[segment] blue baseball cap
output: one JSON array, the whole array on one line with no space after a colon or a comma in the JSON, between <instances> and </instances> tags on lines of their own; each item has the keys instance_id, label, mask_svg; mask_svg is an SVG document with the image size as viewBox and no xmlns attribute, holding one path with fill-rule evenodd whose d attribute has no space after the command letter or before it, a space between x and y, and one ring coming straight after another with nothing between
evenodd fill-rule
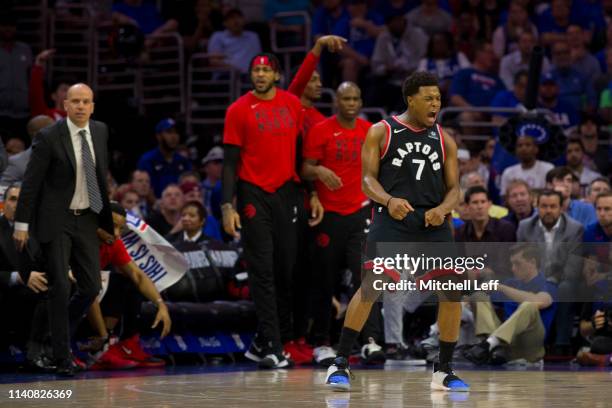
<instances>
[{"instance_id":1,"label":"blue baseball cap","mask_svg":"<svg viewBox=\"0 0 612 408\"><path fill-rule=\"evenodd\" d=\"M167 118L158 122L156 126L155 125L155 130L156 134L158 134L176 127L176 123L173 119L169 118Z\"/></svg>"},{"instance_id":2,"label":"blue baseball cap","mask_svg":"<svg viewBox=\"0 0 612 408\"><path fill-rule=\"evenodd\" d=\"M540 76L540 85L547 83L552 83L550 82L557 84L557 80L554 74L550 72L547 72Z\"/></svg>"}]
</instances>

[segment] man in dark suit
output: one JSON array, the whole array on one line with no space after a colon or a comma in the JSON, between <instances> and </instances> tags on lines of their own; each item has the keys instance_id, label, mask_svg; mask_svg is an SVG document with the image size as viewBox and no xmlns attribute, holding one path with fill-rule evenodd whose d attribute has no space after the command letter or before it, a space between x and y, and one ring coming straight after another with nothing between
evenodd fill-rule
<instances>
[{"instance_id":1,"label":"man in dark suit","mask_svg":"<svg viewBox=\"0 0 612 408\"><path fill-rule=\"evenodd\" d=\"M48 286L49 319L53 351L58 374L65 375L74 375L75 367L70 350L70 337L100 290L101 286L99 258L99 243L96 231L99 226L113 235L113 224L105 181L108 168L108 155L107 150L108 130L105 124L89 119L94 109L93 92L86 84L78 83L69 88L64 105L68 117L40 131L33 141L31 159L27 167L15 218L14 239L18 249L22 250L27 242L28 230L40 244L45 257ZM76 290L71 298L68 276L69 268L73 271L76 282Z\"/></svg>"},{"instance_id":2,"label":"man in dark suit","mask_svg":"<svg viewBox=\"0 0 612 408\"><path fill-rule=\"evenodd\" d=\"M3 214L0 218L0 271L1 281L0 286L5 290L6 298L1 309L6 310L20 306L14 312L5 316L10 320L9 329L15 331L17 344L21 344L28 336L26 357L29 367L37 371L48 371L55 368L50 360L50 344L47 337L48 327L46 293L48 288L46 274L44 270L44 261L38 245L30 236L27 245L27 249L19 253L16 248L13 239L14 218L21 188L18 184L12 184L5 190Z\"/></svg>"}]
</instances>

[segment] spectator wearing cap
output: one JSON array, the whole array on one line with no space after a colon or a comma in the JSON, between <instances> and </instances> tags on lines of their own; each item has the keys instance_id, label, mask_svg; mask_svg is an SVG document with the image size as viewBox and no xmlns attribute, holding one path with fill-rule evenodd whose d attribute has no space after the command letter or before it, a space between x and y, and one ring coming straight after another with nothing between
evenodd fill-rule
<instances>
[{"instance_id":1,"label":"spectator wearing cap","mask_svg":"<svg viewBox=\"0 0 612 408\"><path fill-rule=\"evenodd\" d=\"M547 109L552 112L548 117L551 122L560 126L566 129L578 124L579 117L578 112L575 107L560 98L560 89L557 78L553 73L549 72L541 76L540 80L538 106L541 108Z\"/></svg>"},{"instance_id":2,"label":"spectator wearing cap","mask_svg":"<svg viewBox=\"0 0 612 408\"><path fill-rule=\"evenodd\" d=\"M218 146L214 146L201 161L203 171L205 172L206 178L201 184L204 198L203 203L209 215L211 215L219 221L222 215L221 211L222 185L221 181L223 165L224 153L222 148Z\"/></svg>"},{"instance_id":3,"label":"spectator wearing cap","mask_svg":"<svg viewBox=\"0 0 612 408\"><path fill-rule=\"evenodd\" d=\"M531 189L541 189L545 187L545 181L547 172L554 168L553 164L543 161L538 160L537 157L539 150L538 146L534 138L528 135L520 135L516 141L515 153L520 163L506 168L502 174L500 188L501 193L505 194L508 185L512 180L519 179L526 181Z\"/></svg>"},{"instance_id":4,"label":"spectator wearing cap","mask_svg":"<svg viewBox=\"0 0 612 408\"><path fill-rule=\"evenodd\" d=\"M181 183L179 187L183 193L184 201L185 203L192 202L197 202L203 205L203 194L200 182L190 180L186 180ZM203 232L208 236L220 240L222 239L220 223L211 215L205 211L203 228Z\"/></svg>"},{"instance_id":5,"label":"spectator wearing cap","mask_svg":"<svg viewBox=\"0 0 612 408\"><path fill-rule=\"evenodd\" d=\"M10 11L0 12L0 68L0 115L0 121L3 129L9 130L16 134L21 134L30 113L30 108L28 100L29 86L29 74L32 63L32 51L27 44L16 41L16 18Z\"/></svg>"},{"instance_id":6,"label":"spectator wearing cap","mask_svg":"<svg viewBox=\"0 0 612 408\"><path fill-rule=\"evenodd\" d=\"M155 128L156 137L158 142L158 147L142 155L138 163L138 169L146 171L150 177L150 181L156 197L160 197L162 192L166 186L172 183L176 183L180 174L187 170L191 170L192 166L190 161L176 151L180 141L180 137L176 129L176 122L172 119L168 118L160 121Z\"/></svg>"},{"instance_id":7,"label":"spectator wearing cap","mask_svg":"<svg viewBox=\"0 0 612 408\"><path fill-rule=\"evenodd\" d=\"M208 44L208 53L216 56L210 60L212 65L222 67L231 67L240 71L241 75L249 73L249 61L256 55L261 52L261 44L258 35L254 32L244 30L245 20L242 12L238 9L230 9L224 14L223 21L225 27L225 31L217 31L212 34Z\"/></svg>"}]
</instances>

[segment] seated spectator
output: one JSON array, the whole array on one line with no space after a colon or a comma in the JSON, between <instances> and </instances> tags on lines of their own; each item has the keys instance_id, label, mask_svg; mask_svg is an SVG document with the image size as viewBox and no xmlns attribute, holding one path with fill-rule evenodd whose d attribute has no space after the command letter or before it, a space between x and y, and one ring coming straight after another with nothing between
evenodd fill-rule
<instances>
[{"instance_id":1,"label":"seated spectator","mask_svg":"<svg viewBox=\"0 0 612 408\"><path fill-rule=\"evenodd\" d=\"M464 199L470 219L455 232L455 239L460 242L516 242L516 237L515 230L511 224L500 219L491 217L489 212L492 204L487 191L483 186L475 186L469 188L465 193Z\"/></svg>"},{"instance_id":2,"label":"seated spectator","mask_svg":"<svg viewBox=\"0 0 612 408\"><path fill-rule=\"evenodd\" d=\"M571 354L570 342L573 319L573 305L571 301L579 280L582 268L582 259L579 255L579 247L582 242L584 229L583 225L573 219L562 211L563 197L558 191L544 190L539 195L537 203L538 210L537 214L520 222L517 232L517 241L522 242L542 243L539 249L543 252L541 269L547 279L559 286L559 309L555 324L555 331L556 335L553 354L564 355Z\"/></svg>"},{"instance_id":3,"label":"seated spectator","mask_svg":"<svg viewBox=\"0 0 612 408\"><path fill-rule=\"evenodd\" d=\"M377 38L371 60L371 67L372 73L376 78L376 82L373 86L372 97L368 98L373 106L385 106L388 111L400 111L406 106L401 94L401 89L404 79L417 68L418 61L425 56L427 37L421 29L407 25L405 16L390 16L386 21L386 26ZM393 95L398 95L394 99Z\"/></svg>"},{"instance_id":4,"label":"seated spectator","mask_svg":"<svg viewBox=\"0 0 612 408\"><path fill-rule=\"evenodd\" d=\"M466 191L466 195L469 189L476 187L480 187L487 190L485 181L481 173L477 172L471 172L463 175L460 180L460 184L462 191ZM488 209L488 213L490 217L500 219L504 217L508 214L508 209L504 207L491 203ZM488 190L486 194L490 197Z\"/></svg>"},{"instance_id":5,"label":"seated spectator","mask_svg":"<svg viewBox=\"0 0 612 408\"><path fill-rule=\"evenodd\" d=\"M26 359L28 368L37 372L50 372L55 371L52 360L52 351L49 343L44 339L48 329L46 301L45 295L48 290L48 283L39 246L31 237L27 242L27 251L18 252L13 240L13 233L15 213L21 189L18 184L12 184L4 192L3 200L4 204L3 214L0 218L0 305L6 310L14 310L2 317L3 337L12 332L7 340L18 346L27 339L27 348Z\"/></svg>"},{"instance_id":6,"label":"seated spectator","mask_svg":"<svg viewBox=\"0 0 612 408\"><path fill-rule=\"evenodd\" d=\"M191 170L192 166L190 161L176 152L180 139L180 137L176 129L176 122L172 119L168 118L160 121L155 128L155 132L158 144L158 147L143 154L138 163L138 169L146 171L150 177L150 181L156 197L159 197L166 186L172 183L176 183L180 174L187 170Z\"/></svg>"},{"instance_id":7,"label":"seated spectator","mask_svg":"<svg viewBox=\"0 0 612 408\"><path fill-rule=\"evenodd\" d=\"M428 36L432 36L434 33L447 31L453 22L452 16L438 5L438 0L423 0L421 5L412 10L406 16L410 26L421 28Z\"/></svg>"},{"instance_id":8,"label":"seated spectator","mask_svg":"<svg viewBox=\"0 0 612 408\"><path fill-rule=\"evenodd\" d=\"M570 217L584 226L590 225L596 221L596 215L594 207L590 204L571 198L572 184L574 175L569 167L564 166L562 167L557 167L549 171L546 175L546 187L559 192L563 198L562 207L562 211L566 213Z\"/></svg>"},{"instance_id":9,"label":"seated spectator","mask_svg":"<svg viewBox=\"0 0 612 408\"><path fill-rule=\"evenodd\" d=\"M538 102L538 107L550 110L552 113L546 115L551 123L558 125L566 129L577 125L579 119L578 112L575 107L566 101L561 99L560 94L559 80L551 72L541 75L540 80Z\"/></svg>"},{"instance_id":10,"label":"seated spectator","mask_svg":"<svg viewBox=\"0 0 612 408\"><path fill-rule=\"evenodd\" d=\"M570 14L570 8L568 0L552 0L549 8L539 15L537 21L537 27L540 34L542 45L547 46L551 46L557 42L565 39L567 28L573 23L578 23L579 16Z\"/></svg>"},{"instance_id":11,"label":"seated spectator","mask_svg":"<svg viewBox=\"0 0 612 408\"><path fill-rule=\"evenodd\" d=\"M184 172L179 175L178 182L179 186L184 183L189 182L195 184L200 184L201 182L201 178L200 173L194 170L190 170Z\"/></svg>"},{"instance_id":12,"label":"seated spectator","mask_svg":"<svg viewBox=\"0 0 612 408\"><path fill-rule=\"evenodd\" d=\"M51 86L51 91L50 98L53 102L53 106L49 107L45 99L44 90L45 63L55 54L55 49L49 49L41 52L36 56L35 61L30 74L29 91L30 112L32 117L40 115L46 115L56 120L66 117L67 114L64 108L64 102L69 86L76 82L74 79L65 77L54 80Z\"/></svg>"},{"instance_id":13,"label":"seated spectator","mask_svg":"<svg viewBox=\"0 0 612 408\"><path fill-rule=\"evenodd\" d=\"M130 213L142 219L144 219L143 215L140 212L139 204L140 198L137 192L133 188L131 184L121 184L116 190L112 198L112 199L120 204L122 208L123 208Z\"/></svg>"},{"instance_id":14,"label":"seated spectator","mask_svg":"<svg viewBox=\"0 0 612 408\"><path fill-rule=\"evenodd\" d=\"M245 20L242 12L238 9L230 9L223 15L223 22L225 27L225 31L218 31L213 33L208 44L207 52L216 56L210 60L212 65L222 67L231 67L237 70L242 74L248 74L249 70L249 63L254 56L261 52L261 44L258 35L254 32L244 30Z\"/></svg>"},{"instance_id":15,"label":"seated spectator","mask_svg":"<svg viewBox=\"0 0 612 408\"><path fill-rule=\"evenodd\" d=\"M461 69L470 67L470 63L464 53L455 51L453 35L448 31L433 34L430 38L427 47L427 53L425 57L419 61L417 71L424 71L436 74L439 79L439 87L444 99L448 99L448 93L453 76Z\"/></svg>"},{"instance_id":16,"label":"seated spectator","mask_svg":"<svg viewBox=\"0 0 612 408\"><path fill-rule=\"evenodd\" d=\"M175 245L180 242L190 242L199 243L212 239L205 234L204 226L205 226L207 216L206 211L202 204L198 201L187 201L181 210L181 215L180 222L182 231L171 234L166 237L167 241Z\"/></svg>"},{"instance_id":17,"label":"seated spectator","mask_svg":"<svg viewBox=\"0 0 612 408\"><path fill-rule=\"evenodd\" d=\"M130 176L129 182L133 189L139 195L138 212L142 217L144 219L148 218L152 211L156 200L152 189L149 175L146 171L140 170L134 170Z\"/></svg>"},{"instance_id":18,"label":"seated spectator","mask_svg":"<svg viewBox=\"0 0 612 408\"><path fill-rule=\"evenodd\" d=\"M183 181L179 186L184 194L184 202L198 202L203 205L204 199L200 182L199 181ZM218 240L222 240L221 225L212 215L206 213L205 217L204 232L207 236L214 238Z\"/></svg>"},{"instance_id":19,"label":"seated spectator","mask_svg":"<svg viewBox=\"0 0 612 408\"><path fill-rule=\"evenodd\" d=\"M533 216L535 212L532 202L533 202L531 191L529 184L523 180L519 179L515 179L510 181L507 185L506 190L504 194L506 203L509 209L509 214L501 219L509 222L513 225L515 230L517 229L520 221Z\"/></svg>"},{"instance_id":20,"label":"seated spectator","mask_svg":"<svg viewBox=\"0 0 612 408\"><path fill-rule=\"evenodd\" d=\"M584 146L579 138L570 138L567 143L566 152L566 163L570 170L579 178L579 184L583 193L593 180L597 179L602 177L600 173L592 170L584 165L584 159L585 155Z\"/></svg>"},{"instance_id":21,"label":"seated spectator","mask_svg":"<svg viewBox=\"0 0 612 408\"><path fill-rule=\"evenodd\" d=\"M567 27L567 41L570 51L570 56L572 64L572 68L579 72L580 74L590 82L591 88L595 79L601 75L601 68L598 61L590 52L587 47L587 42L585 36L585 32L581 26L573 24Z\"/></svg>"},{"instance_id":22,"label":"seated spectator","mask_svg":"<svg viewBox=\"0 0 612 408\"><path fill-rule=\"evenodd\" d=\"M578 128L578 135L584 147L585 155L585 165L599 172L604 176L608 176L610 171L609 151L609 147L604 145L600 144L600 140L608 140L609 136L607 132L600 131L599 129L602 124L597 115L587 114L583 114L580 120Z\"/></svg>"},{"instance_id":23,"label":"seated spectator","mask_svg":"<svg viewBox=\"0 0 612 408\"><path fill-rule=\"evenodd\" d=\"M526 91L528 80L528 71L520 71L514 76L512 90L502 90L497 93L491 102L491 107L508 108L514 108L526 110L524 106ZM516 115L516 113L495 112L492 117L492 120L496 123L501 125L510 117Z\"/></svg>"},{"instance_id":24,"label":"seated spectator","mask_svg":"<svg viewBox=\"0 0 612 408\"><path fill-rule=\"evenodd\" d=\"M332 34L348 39L346 46L340 52L340 65L343 80L357 83L361 72L365 68L369 66L377 38L383 30L384 20L380 15L373 11L368 9L368 5L366 0L351 0L347 7L349 18L343 19L336 24L332 32Z\"/></svg>"},{"instance_id":25,"label":"seated spectator","mask_svg":"<svg viewBox=\"0 0 612 408\"><path fill-rule=\"evenodd\" d=\"M498 290L489 297L481 293L473 295L476 335L482 337L483 341L467 350L464 355L469 360L476 364L489 364L500 365L513 360L524 359L532 363L541 360L545 355L544 342L552 324L556 311L557 289L556 285L548 281L542 271L540 257L536 247L523 244L514 246L510 250L511 267L514 277L499 285ZM503 322L499 319L492 302L503 302Z\"/></svg>"},{"instance_id":26,"label":"seated spectator","mask_svg":"<svg viewBox=\"0 0 612 408\"><path fill-rule=\"evenodd\" d=\"M221 197L221 181L223 166L224 152L222 147L216 146L211 149L201 161L206 177L201 184L205 201L203 203L207 212L219 221L221 220L221 209L220 205Z\"/></svg>"},{"instance_id":27,"label":"seated spectator","mask_svg":"<svg viewBox=\"0 0 612 408\"><path fill-rule=\"evenodd\" d=\"M126 211L116 202L111 202L111 207L114 226L114 238L103 229L98 229L98 237L100 241L100 268L114 267L116 271L110 273L108 290L100 303L97 299L91 306L89 312L90 323L99 331L98 345L109 347L97 359L91 370L142 367L161 367L165 365L164 361L145 352L140 345L140 337L138 331L138 322L143 296L156 305L157 311L151 327L156 328L161 325L160 339L164 337L170 332L172 323L167 307L153 282L145 273L131 258L121 238L121 231L126 225ZM121 319L123 321L121 333L115 332L119 340L110 345L110 336L114 331Z\"/></svg>"},{"instance_id":28,"label":"seated spectator","mask_svg":"<svg viewBox=\"0 0 612 408\"><path fill-rule=\"evenodd\" d=\"M182 192L178 185L174 184L168 184L163 191L159 205L159 210L153 211L145 221L156 231L163 236L176 232L180 230L180 210L184 203L184 197Z\"/></svg>"},{"instance_id":29,"label":"seated spectator","mask_svg":"<svg viewBox=\"0 0 612 408\"><path fill-rule=\"evenodd\" d=\"M509 3L507 21L502 25L498 26L493 33L493 47L498 59L521 49L520 42L523 34L531 34L533 44L527 51L530 53L533 46L538 35L538 31L534 24L529 20L529 15L523 1L514 0ZM500 72L500 75L509 89L510 85ZM521 69L526 69L526 67L516 68L516 72ZM523 59L528 65L529 59ZM510 79L514 75L510 73Z\"/></svg>"},{"instance_id":30,"label":"seated spectator","mask_svg":"<svg viewBox=\"0 0 612 408\"><path fill-rule=\"evenodd\" d=\"M525 135L517 136L515 151L519 163L515 165L506 168L503 172L501 177L500 190L502 194L506 193L508 185L512 180L518 179L525 180L531 189L541 189L545 187L545 182L546 174L555 167L550 163L538 160L537 159L539 148L532 136Z\"/></svg>"},{"instance_id":31,"label":"seated spectator","mask_svg":"<svg viewBox=\"0 0 612 408\"><path fill-rule=\"evenodd\" d=\"M27 165L30 159L32 149L31 146L29 148L8 158L8 163L0 179L0 185L5 186L23 181L24 176ZM53 124L53 119L46 115L39 115L30 119L26 127L28 135L31 141L37 133L42 129Z\"/></svg>"},{"instance_id":32,"label":"seated spectator","mask_svg":"<svg viewBox=\"0 0 612 408\"><path fill-rule=\"evenodd\" d=\"M609 243L612 236L612 194L608 191L597 196L595 203L597 214L597 222L588 226L585 230L584 237L584 243L591 243L589 250L594 252L585 263L583 271L587 288L587 296L592 301L584 303L581 315L580 330L581 335L590 342L589 350L581 350L576 357L581 365L609 366L612 362L610 355L612 351L612 322L609 318L612 308L612 304L608 298L608 259L601 259L596 254L599 249L592 244L599 243ZM607 258L609 252L606 247L604 257Z\"/></svg>"},{"instance_id":33,"label":"seated spectator","mask_svg":"<svg viewBox=\"0 0 612 408\"><path fill-rule=\"evenodd\" d=\"M595 106L595 96L590 79L585 77L572 66L572 61L568 44L566 40L559 40L552 44L551 49L553 66L549 72L555 79L559 87L559 99L571 106L577 111L586 110Z\"/></svg>"},{"instance_id":34,"label":"seated spectator","mask_svg":"<svg viewBox=\"0 0 612 408\"><path fill-rule=\"evenodd\" d=\"M500 71L499 75L507 88L511 89L514 83L515 75L522 71L528 72L529 64L534 46L537 46L537 36L529 30L519 35L516 50L513 51L501 57L500 67ZM542 62L542 73L546 73L550 68L550 63L547 57L545 55Z\"/></svg>"},{"instance_id":35,"label":"seated spectator","mask_svg":"<svg viewBox=\"0 0 612 408\"><path fill-rule=\"evenodd\" d=\"M586 197L584 201L588 203L594 204L597 196L602 193L611 191L610 180L604 177L600 177L592 181L587 188L587 193Z\"/></svg>"},{"instance_id":36,"label":"seated spectator","mask_svg":"<svg viewBox=\"0 0 612 408\"><path fill-rule=\"evenodd\" d=\"M153 37L162 34L176 31L178 24L176 20L172 19L165 22L154 4L151 4L142 0L123 0L113 5L112 12L112 16L114 21L120 24L129 24L137 26L141 31L145 35Z\"/></svg>"},{"instance_id":37,"label":"seated spectator","mask_svg":"<svg viewBox=\"0 0 612 408\"><path fill-rule=\"evenodd\" d=\"M468 10L462 9L452 27L451 32L455 40L456 49L465 54L470 61L473 61L475 54L474 46L479 43L478 28L478 22Z\"/></svg>"},{"instance_id":38,"label":"seated spectator","mask_svg":"<svg viewBox=\"0 0 612 408\"><path fill-rule=\"evenodd\" d=\"M471 68L465 68L460 70L454 75L449 92L451 105L459 107L489 106L494 96L500 91L505 90L505 86L495 73L495 57L491 43L482 43L477 46L473 63ZM466 121L475 120L484 118L482 114L471 112L464 112L459 116Z\"/></svg>"}]
</instances>

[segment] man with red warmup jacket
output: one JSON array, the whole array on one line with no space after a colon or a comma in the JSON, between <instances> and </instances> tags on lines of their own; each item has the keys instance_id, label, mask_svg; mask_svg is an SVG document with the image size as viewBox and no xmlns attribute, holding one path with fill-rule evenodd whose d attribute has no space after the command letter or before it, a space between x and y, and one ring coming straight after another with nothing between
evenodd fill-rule
<instances>
[{"instance_id":1,"label":"man with red warmup jacket","mask_svg":"<svg viewBox=\"0 0 612 408\"><path fill-rule=\"evenodd\" d=\"M45 115L50 117L56 121L67 116L67 114L63 107L63 104L66 97L67 90L74 81L70 79L66 78L55 80L53 86L51 96L54 103L54 107L49 107L45 101L44 92L44 65L48 59L52 57L55 52L54 48L40 52L35 59L35 63L32 67L30 75L29 92L29 97L31 116Z\"/></svg>"}]
</instances>

